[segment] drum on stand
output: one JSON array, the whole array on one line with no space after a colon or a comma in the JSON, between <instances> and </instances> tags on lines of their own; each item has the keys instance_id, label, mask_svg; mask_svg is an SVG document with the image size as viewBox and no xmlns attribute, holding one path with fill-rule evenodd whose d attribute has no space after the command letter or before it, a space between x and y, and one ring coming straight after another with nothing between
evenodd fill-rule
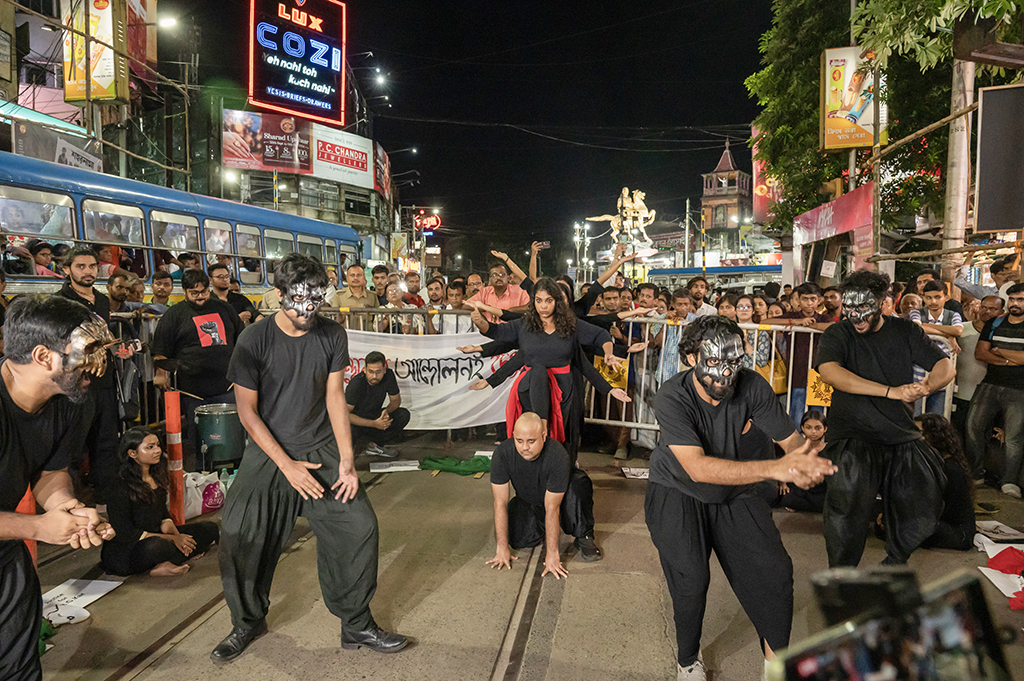
<instances>
[{"instance_id":1,"label":"drum on stand","mask_svg":"<svg viewBox=\"0 0 1024 681\"><path fill-rule=\"evenodd\" d=\"M241 424L236 404L223 403L199 406L195 411L195 420L201 445L202 470L213 470L219 462L236 464L241 461L245 446L245 432Z\"/></svg>"}]
</instances>

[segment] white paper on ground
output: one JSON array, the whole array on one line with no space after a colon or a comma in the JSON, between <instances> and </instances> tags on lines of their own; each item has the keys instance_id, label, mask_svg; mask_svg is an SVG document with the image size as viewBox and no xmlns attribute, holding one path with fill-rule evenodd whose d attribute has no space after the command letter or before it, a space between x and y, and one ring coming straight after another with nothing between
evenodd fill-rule
<instances>
[{"instance_id":1,"label":"white paper on ground","mask_svg":"<svg viewBox=\"0 0 1024 681\"><path fill-rule=\"evenodd\" d=\"M84 608L104 595L121 585L122 582L99 580L79 580L71 579L43 595L43 616L53 622L55 626L59 623L77 622L87 618L89 614Z\"/></svg>"},{"instance_id":2,"label":"white paper on ground","mask_svg":"<svg viewBox=\"0 0 1024 681\"><path fill-rule=\"evenodd\" d=\"M977 530L992 539L997 540L1001 543L1013 541L1019 541L1024 539L1024 533L997 521L976 521L976 526Z\"/></svg>"},{"instance_id":3,"label":"white paper on ground","mask_svg":"<svg viewBox=\"0 0 1024 681\"><path fill-rule=\"evenodd\" d=\"M977 533L974 538L974 544L979 550L987 553L989 560L1002 551L1008 548L1015 548L1024 552L1024 544L1015 544L997 543L980 533Z\"/></svg>"},{"instance_id":4,"label":"white paper on ground","mask_svg":"<svg viewBox=\"0 0 1024 681\"><path fill-rule=\"evenodd\" d=\"M977 568L1007 597L1013 597L1014 594L1024 589L1024 577L1017 575L1011 575L1000 572L996 570L983 567Z\"/></svg>"},{"instance_id":5,"label":"white paper on ground","mask_svg":"<svg viewBox=\"0 0 1024 681\"><path fill-rule=\"evenodd\" d=\"M371 462L369 466L370 472L395 472L416 471L420 469L418 460L396 460L392 461Z\"/></svg>"},{"instance_id":6,"label":"white paper on ground","mask_svg":"<svg viewBox=\"0 0 1024 681\"><path fill-rule=\"evenodd\" d=\"M488 451L482 450L474 452L474 456L482 456L491 459L493 456L494 451Z\"/></svg>"},{"instance_id":7,"label":"white paper on ground","mask_svg":"<svg viewBox=\"0 0 1024 681\"><path fill-rule=\"evenodd\" d=\"M648 479L649 475L649 468L643 467L623 467L621 469L625 477L631 479Z\"/></svg>"}]
</instances>

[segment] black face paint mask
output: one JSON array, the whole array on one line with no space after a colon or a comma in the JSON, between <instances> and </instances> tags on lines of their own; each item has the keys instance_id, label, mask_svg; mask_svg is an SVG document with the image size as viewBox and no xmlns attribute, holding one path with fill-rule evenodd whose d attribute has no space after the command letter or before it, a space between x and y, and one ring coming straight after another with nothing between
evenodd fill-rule
<instances>
[{"instance_id":1,"label":"black face paint mask","mask_svg":"<svg viewBox=\"0 0 1024 681\"><path fill-rule=\"evenodd\" d=\"M322 287L314 287L303 282L292 284L282 298L281 305L282 309L294 311L296 318L294 322L297 327L304 330L311 328L320 309L325 303L327 289Z\"/></svg>"},{"instance_id":2,"label":"black face paint mask","mask_svg":"<svg viewBox=\"0 0 1024 681\"><path fill-rule=\"evenodd\" d=\"M881 308L877 299L871 292L865 289L851 289L843 292L842 298L843 308L843 316L855 325L868 322L868 332L873 332L882 314Z\"/></svg>"},{"instance_id":3,"label":"black face paint mask","mask_svg":"<svg viewBox=\"0 0 1024 681\"><path fill-rule=\"evenodd\" d=\"M726 399L732 395L746 353L741 337L733 334L723 334L712 338L705 339L699 347L696 364L694 369L697 379L711 398L718 401Z\"/></svg>"}]
</instances>

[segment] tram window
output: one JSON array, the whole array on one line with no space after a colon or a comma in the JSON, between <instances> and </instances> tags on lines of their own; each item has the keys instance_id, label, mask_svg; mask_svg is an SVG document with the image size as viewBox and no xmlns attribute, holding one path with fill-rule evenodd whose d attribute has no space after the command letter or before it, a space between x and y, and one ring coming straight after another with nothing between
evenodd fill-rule
<instances>
[{"instance_id":1,"label":"tram window","mask_svg":"<svg viewBox=\"0 0 1024 681\"><path fill-rule=\"evenodd\" d=\"M230 223L214 220L204 220L205 251L212 253L229 254L233 252L232 245L231 227Z\"/></svg>"},{"instance_id":2,"label":"tram window","mask_svg":"<svg viewBox=\"0 0 1024 681\"><path fill-rule=\"evenodd\" d=\"M298 253L312 257L319 261L323 262L323 247L320 238L303 235L298 235Z\"/></svg>"},{"instance_id":3,"label":"tram window","mask_svg":"<svg viewBox=\"0 0 1024 681\"><path fill-rule=\"evenodd\" d=\"M73 201L70 197L27 189L6 186L0 188L0 226L6 233L19 233L26 236L35 235L47 237L74 237Z\"/></svg>"},{"instance_id":4,"label":"tram window","mask_svg":"<svg viewBox=\"0 0 1024 681\"><path fill-rule=\"evenodd\" d=\"M143 245L143 211L137 207L109 202L87 199L82 202L86 231L86 238L90 241Z\"/></svg>"},{"instance_id":5,"label":"tram window","mask_svg":"<svg viewBox=\"0 0 1024 681\"><path fill-rule=\"evenodd\" d=\"M240 224L236 225L238 250L237 251L239 255L244 256L259 257L263 255L260 248L260 233L258 228Z\"/></svg>"},{"instance_id":6,"label":"tram window","mask_svg":"<svg viewBox=\"0 0 1024 681\"><path fill-rule=\"evenodd\" d=\"M156 211L152 211L150 215L154 246L176 252L190 252L200 250L198 234L198 220L191 216Z\"/></svg>"},{"instance_id":7,"label":"tram window","mask_svg":"<svg viewBox=\"0 0 1024 681\"><path fill-rule=\"evenodd\" d=\"M329 267L338 265L336 241L330 239L325 239L325 265Z\"/></svg>"},{"instance_id":8,"label":"tram window","mask_svg":"<svg viewBox=\"0 0 1024 681\"><path fill-rule=\"evenodd\" d=\"M254 257L244 257L240 259L239 278L241 283L247 285L258 285L262 283L262 261Z\"/></svg>"},{"instance_id":9,"label":"tram window","mask_svg":"<svg viewBox=\"0 0 1024 681\"><path fill-rule=\"evenodd\" d=\"M266 252L267 259L274 260L282 258L295 250L292 235L286 232L270 230L266 230L264 235Z\"/></svg>"}]
</instances>

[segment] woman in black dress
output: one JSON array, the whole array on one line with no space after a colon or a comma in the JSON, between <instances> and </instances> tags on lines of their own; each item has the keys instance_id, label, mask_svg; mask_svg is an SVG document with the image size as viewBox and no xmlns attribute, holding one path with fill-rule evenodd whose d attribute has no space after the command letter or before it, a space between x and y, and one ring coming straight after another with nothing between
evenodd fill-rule
<instances>
[{"instance_id":1,"label":"woman in black dress","mask_svg":"<svg viewBox=\"0 0 1024 681\"><path fill-rule=\"evenodd\" d=\"M116 534L115 539L104 543L101 559L104 569L111 574L126 576L148 571L155 576L173 576L189 572L187 560L200 558L219 537L219 528L214 522L198 522L175 527L167 508L168 470L158 436L145 427L133 427L122 436L118 451L120 466L119 473L108 493L107 514Z\"/></svg>"},{"instance_id":2,"label":"woman in black dress","mask_svg":"<svg viewBox=\"0 0 1024 681\"><path fill-rule=\"evenodd\" d=\"M603 329L578 319L569 307L562 290L553 279L543 278L536 283L528 308L523 317L506 324L491 324L475 309L471 317L482 334L517 348L526 371L518 375L506 408L507 423L515 423L520 414L529 411L537 413L545 422L551 436L571 449L578 440L579 417L582 413L583 393L573 366L580 367L581 349L586 346L602 349L606 364L617 366L626 360L614 356L611 336ZM598 375L596 379L604 383L597 388L624 402L630 399L622 389L613 389Z\"/></svg>"}]
</instances>

